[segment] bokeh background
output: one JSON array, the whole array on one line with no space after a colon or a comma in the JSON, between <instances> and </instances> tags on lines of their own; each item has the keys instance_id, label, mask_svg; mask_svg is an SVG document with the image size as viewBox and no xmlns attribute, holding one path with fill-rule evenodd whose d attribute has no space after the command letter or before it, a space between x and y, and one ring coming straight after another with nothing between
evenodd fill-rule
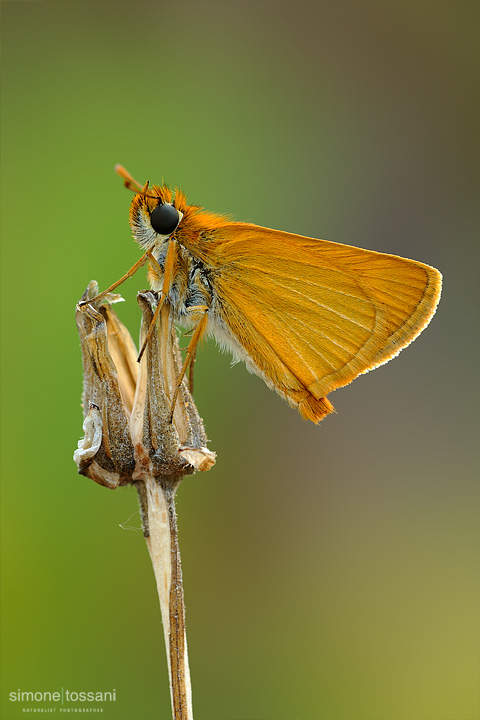
<instances>
[{"instance_id":1,"label":"bokeh background","mask_svg":"<svg viewBox=\"0 0 480 720\"><path fill-rule=\"evenodd\" d=\"M398 358L332 396L337 412L318 427L306 423L259 380L207 342L196 365L196 400L219 460L211 472L186 479L177 496L195 713L197 720L473 720L479 718L478 318L478 3L466 1L204 2L3 2L2 5L3 476L2 719L25 717L7 694L17 690L116 690L117 699L102 715L117 720L169 718L169 698L160 615L133 489L109 491L77 475L71 456L81 433L81 360L74 319L75 303L93 277L104 289L140 257L127 225L130 196L113 172L114 163L123 163L137 179L182 186L191 201L246 221L410 257L437 266L444 274L444 293L436 316L422 336ZM143 271L122 288L121 317L136 335L139 321L136 291L147 286Z\"/></svg>"}]
</instances>

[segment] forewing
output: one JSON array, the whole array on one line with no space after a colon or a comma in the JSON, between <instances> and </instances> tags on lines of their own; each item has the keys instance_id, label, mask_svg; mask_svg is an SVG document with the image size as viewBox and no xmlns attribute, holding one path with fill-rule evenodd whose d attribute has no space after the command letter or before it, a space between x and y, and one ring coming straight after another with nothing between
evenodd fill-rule
<instances>
[{"instance_id":1,"label":"forewing","mask_svg":"<svg viewBox=\"0 0 480 720\"><path fill-rule=\"evenodd\" d=\"M216 232L216 240L209 246L208 259L212 266L216 300L215 311L265 379L296 403L303 388L319 400L335 389L349 383L357 376L387 361L413 340L428 323L434 312L440 295L441 275L432 267L399 257L240 223L227 223Z\"/></svg>"}]
</instances>

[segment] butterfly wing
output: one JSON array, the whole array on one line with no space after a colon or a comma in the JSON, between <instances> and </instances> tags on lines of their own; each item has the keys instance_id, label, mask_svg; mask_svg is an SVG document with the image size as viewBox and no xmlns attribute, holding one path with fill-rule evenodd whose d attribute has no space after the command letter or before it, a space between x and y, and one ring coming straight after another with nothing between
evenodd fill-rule
<instances>
[{"instance_id":1,"label":"butterfly wing","mask_svg":"<svg viewBox=\"0 0 480 720\"><path fill-rule=\"evenodd\" d=\"M213 233L206 250L196 244L189 249L210 267L214 297L211 327L218 340L245 359L249 368L261 376L307 418L316 422L334 409L325 395L351 382L355 377L388 361L417 337L434 314L441 290L441 274L428 265L394 256L264 228L244 223L226 223Z\"/></svg>"}]
</instances>

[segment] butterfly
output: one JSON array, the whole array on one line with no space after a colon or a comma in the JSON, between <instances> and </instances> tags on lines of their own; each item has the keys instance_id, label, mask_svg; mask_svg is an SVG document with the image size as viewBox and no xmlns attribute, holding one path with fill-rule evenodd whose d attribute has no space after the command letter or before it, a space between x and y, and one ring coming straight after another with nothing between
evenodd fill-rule
<instances>
[{"instance_id":1,"label":"butterfly","mask_svg":"<svg viewBox=\"0 0 480 720\"><path fill-rule=\"evenodd\" d=\"M348 384L358 376L386 363L412 342L429 323L440 299L442 278L438 270L426 264L396 256L235 221L190 204L182 191L163 185L141 185L121 166L115 166L127 187L135 192L131 205L129 219L134 238L145 254L121 279L98 297L104 296L148 262L150 287L160 295L157 310L168 302L175 323L194 328L177 388L193 358L201 336L212 335L221 347L230 350L235 360L243 360L250 371L258 375L305 418L316 423L335 410L327 397L333 391Z\"/></svg>"}]
</instances>

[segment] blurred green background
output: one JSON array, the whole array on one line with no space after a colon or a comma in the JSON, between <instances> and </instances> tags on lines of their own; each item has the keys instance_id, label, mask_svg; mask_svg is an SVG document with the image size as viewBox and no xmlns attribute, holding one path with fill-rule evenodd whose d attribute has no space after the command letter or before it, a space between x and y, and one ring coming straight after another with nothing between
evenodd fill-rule
<instances>
[{"instance_id":1,"label":"blurred green background","mask_svg":"<svg viewBox=\"0 0 480 720\"><path fill-rule=\"evenodd\" d=\"M168 719L170 710L163 637L152 571L141 531L134 490L109 491L78 475L71 456L81 433L81 360L74 318L74 304L92 278L105 289L140 257L127 225L130 196L113 172L114 163L123 163L137 179L182 186L191 201L246 221L410 257L437 266L444 274L444 293L437 314L424 334L395 360L331 396L338 412L317 427L305 422L262 383L207 342L196 366L196 400L219 460L211 472L186 479L177 495L195 714L197 720L471 720L479 718L479 675L478 332L478 2L201 2L2 2L3 451L2 455L3 645L1 717L10 720L25 716L7 697L12 690L116 690L117 699L102 715L115 720ZM121 317L136 335L139 321L136 292L147 285L143 271L122 288Z\"/></svg>"}]
</instances>

